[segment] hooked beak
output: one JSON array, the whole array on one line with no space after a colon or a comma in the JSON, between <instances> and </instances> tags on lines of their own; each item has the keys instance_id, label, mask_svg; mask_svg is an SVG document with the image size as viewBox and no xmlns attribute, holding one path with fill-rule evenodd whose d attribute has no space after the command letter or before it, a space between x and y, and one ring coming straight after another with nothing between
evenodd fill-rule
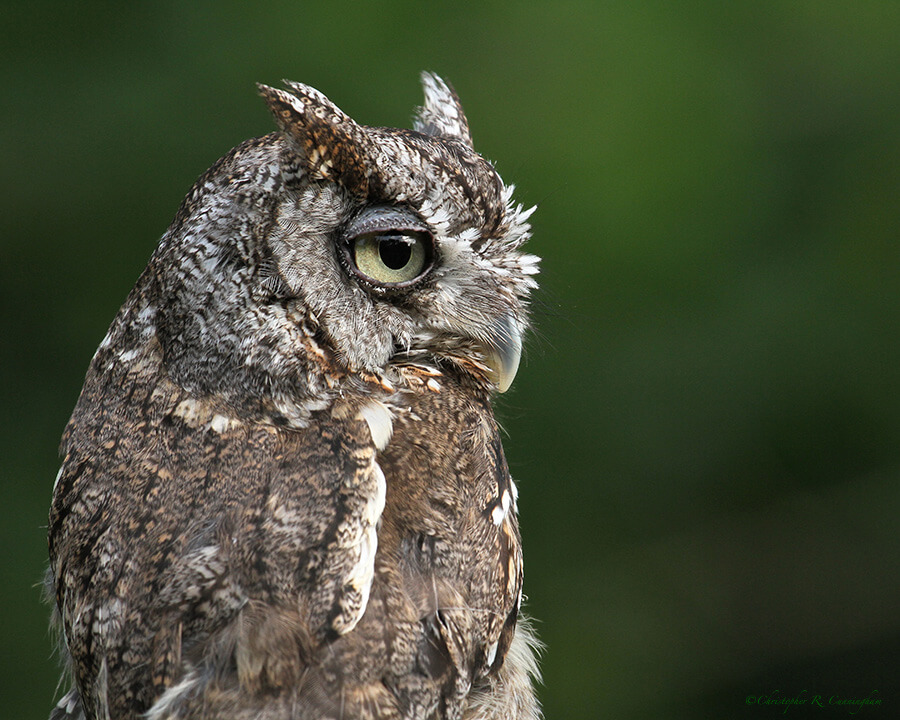
<instances>
[{"instance_id":1,"label":"hooked beak","mask_svg":"<svg viewBox=\"0 0 900 720\"><path fill-rule=\"evenodd\" d=\"M492 325L489 339L482 342L482 347L485 357L485 362L489 369L488 378L497 385L500 393L506 392L511 385L516 375L520 361L522 346L522 330L517 320L510 314L505 314Z\"/></svg>"}]
</instances>

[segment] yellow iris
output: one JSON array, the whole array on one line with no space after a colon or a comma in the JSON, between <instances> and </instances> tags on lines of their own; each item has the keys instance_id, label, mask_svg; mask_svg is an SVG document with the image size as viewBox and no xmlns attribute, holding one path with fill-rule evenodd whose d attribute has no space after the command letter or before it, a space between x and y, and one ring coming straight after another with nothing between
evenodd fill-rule
<instances>
[{"instance_id":1,"label":"yellow iris","mask_svg":"<svg viewBox=\"0 0 900 720\"><path fill-rule=\"evenodd\" d=\"M369 233L358 236L355 240L353 251L355 265L360 272L378 284L395 284L408 282L417 278L425 268L427 260L426 244L418 233L403 233L395 231L388 233Z\"/></svg>"}]
</instances>

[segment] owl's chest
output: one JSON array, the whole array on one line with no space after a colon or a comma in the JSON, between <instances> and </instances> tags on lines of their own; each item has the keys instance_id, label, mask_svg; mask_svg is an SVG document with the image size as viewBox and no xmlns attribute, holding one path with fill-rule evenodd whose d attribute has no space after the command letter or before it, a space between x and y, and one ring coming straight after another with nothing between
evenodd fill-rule
<instances>
[{"instance_id":1,"label":"owl's chest","mask_svg":"<svg viewBox=\"0 0 900 720\"><path fill-rule=\"evenodd\" d=\"M484 652L481 662L491 665L504 622L519 606L522 576L521 545L515 511L515 485L511 479L489 400L473 397L450 383L442 383L440 392L415 395L394 417L392 440L377 456L387 484L386 502L379 532L379 558L376 564L382 583L397 583L396 591L413 603L420 618L441 609L467 608L456 616L456 622L470 626L474 652L479 644Z\"/></svg>"},{"instance_id":2,"label":"owl's chest","mask_svg":"<svg viewBox=\"0 0 900 720\"><path fill-rule=\"evenodd\" d=\"M422 685L394 689L411 706L440 694L448 703L447 717L457 716L473 683L499 672L510 644L521 599L522 573L521 546L515 514L515 486L511 480L488 398L472 394L446 376L440 380L439 390L418 393L391 405L393 417L391 440L376 456L386 480L386 501L379 528L372 598L354 639L346 638L347 643L362 642L370 659L379 655L370 648L384 646L384 661L376 664L398 674L422 678Z\"/></svg>"},{"instance_id":3,"label":"owl's chest","mask_svg":"<svg viewBox=\"0 0 900 720\"><path fill-rule=\"evenodd\" d=\"M445 553L419 552L421 562L450 570L453 564L444 554L459 552L476 553L460 559L468 566L493 544L507 519L512 520L512 483L491 407L487 400L467 395L459 388L447 383L437 392L421 393L410 397L408 402L394 413L393 434L387 445L377 456L386 479L387 495L380 541L387 544L416 542L420 545L439 545Z\"/></svg>"}]
</instances>

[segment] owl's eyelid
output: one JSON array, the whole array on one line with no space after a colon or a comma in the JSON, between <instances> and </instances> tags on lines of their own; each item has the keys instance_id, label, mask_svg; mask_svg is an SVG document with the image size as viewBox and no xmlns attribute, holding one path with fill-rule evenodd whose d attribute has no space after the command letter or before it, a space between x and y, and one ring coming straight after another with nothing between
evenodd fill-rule
<instances>
[{"instance_id":1,"label":"owl's eyelid","mask_svg":"<svg viewBox=\"0 0 900 720\"><path fill-rule=\"evenodd\" d=\"M372 239L381 242L386 240L391 241L398 241L408 245L413 245L425 237L433 244L430 234L416 231L392 228L390 229L360 233L349 239L349 243L357 243L363 239Z\"/></svg>"},{"instance_id":2,"label":"owl's eyelid","mask_svg":"<svg viewBox=\"0 0 900 720\"><path fill-rule=\"evenodd\" d=\"M429 236L431 242L434 243L434 237L430 228L412 209L405 206L391 205L372 205L364 208L353 217L343 229L343 237L349 240L364 235L394 232L405 233L420 233Z\"/></svg>"}]
</instances>

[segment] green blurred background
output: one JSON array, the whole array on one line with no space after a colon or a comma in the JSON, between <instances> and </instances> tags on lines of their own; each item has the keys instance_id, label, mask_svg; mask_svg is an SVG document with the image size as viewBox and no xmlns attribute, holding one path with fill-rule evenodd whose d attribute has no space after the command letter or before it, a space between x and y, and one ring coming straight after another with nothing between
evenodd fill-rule
<instances>
[{"instance_id":1,"label":"green blurred background","mask_svg":"<svg viewBox=\"0 0 900 720\"><path fill-rule=\"evenodd\" d=\"M2 716L45 719L54 697L56 671L39 584L46 562L45 525L60 436L95 348L193 180L229 148L274 126L252 83L292 78L318 87L361 123L405 126L419 101L418 71L434 70L453 82L466 107L477 146L538 210L531 249L545 259L536 330L513 392L500 400L509 461L520 486L529 605L546 645L542 696L548 718L748 718L781 716L783 706L746 706L745 696L772 693L883 698L882 709L863 708L859 716L898 717L900 662L900 276L900 4L894 0L841 2L592 1L541 3L316 2L6 2L1 12L0 322L2 501ZM848 714L826 706L816 717Z\"/></svg>"}]
</instances>

